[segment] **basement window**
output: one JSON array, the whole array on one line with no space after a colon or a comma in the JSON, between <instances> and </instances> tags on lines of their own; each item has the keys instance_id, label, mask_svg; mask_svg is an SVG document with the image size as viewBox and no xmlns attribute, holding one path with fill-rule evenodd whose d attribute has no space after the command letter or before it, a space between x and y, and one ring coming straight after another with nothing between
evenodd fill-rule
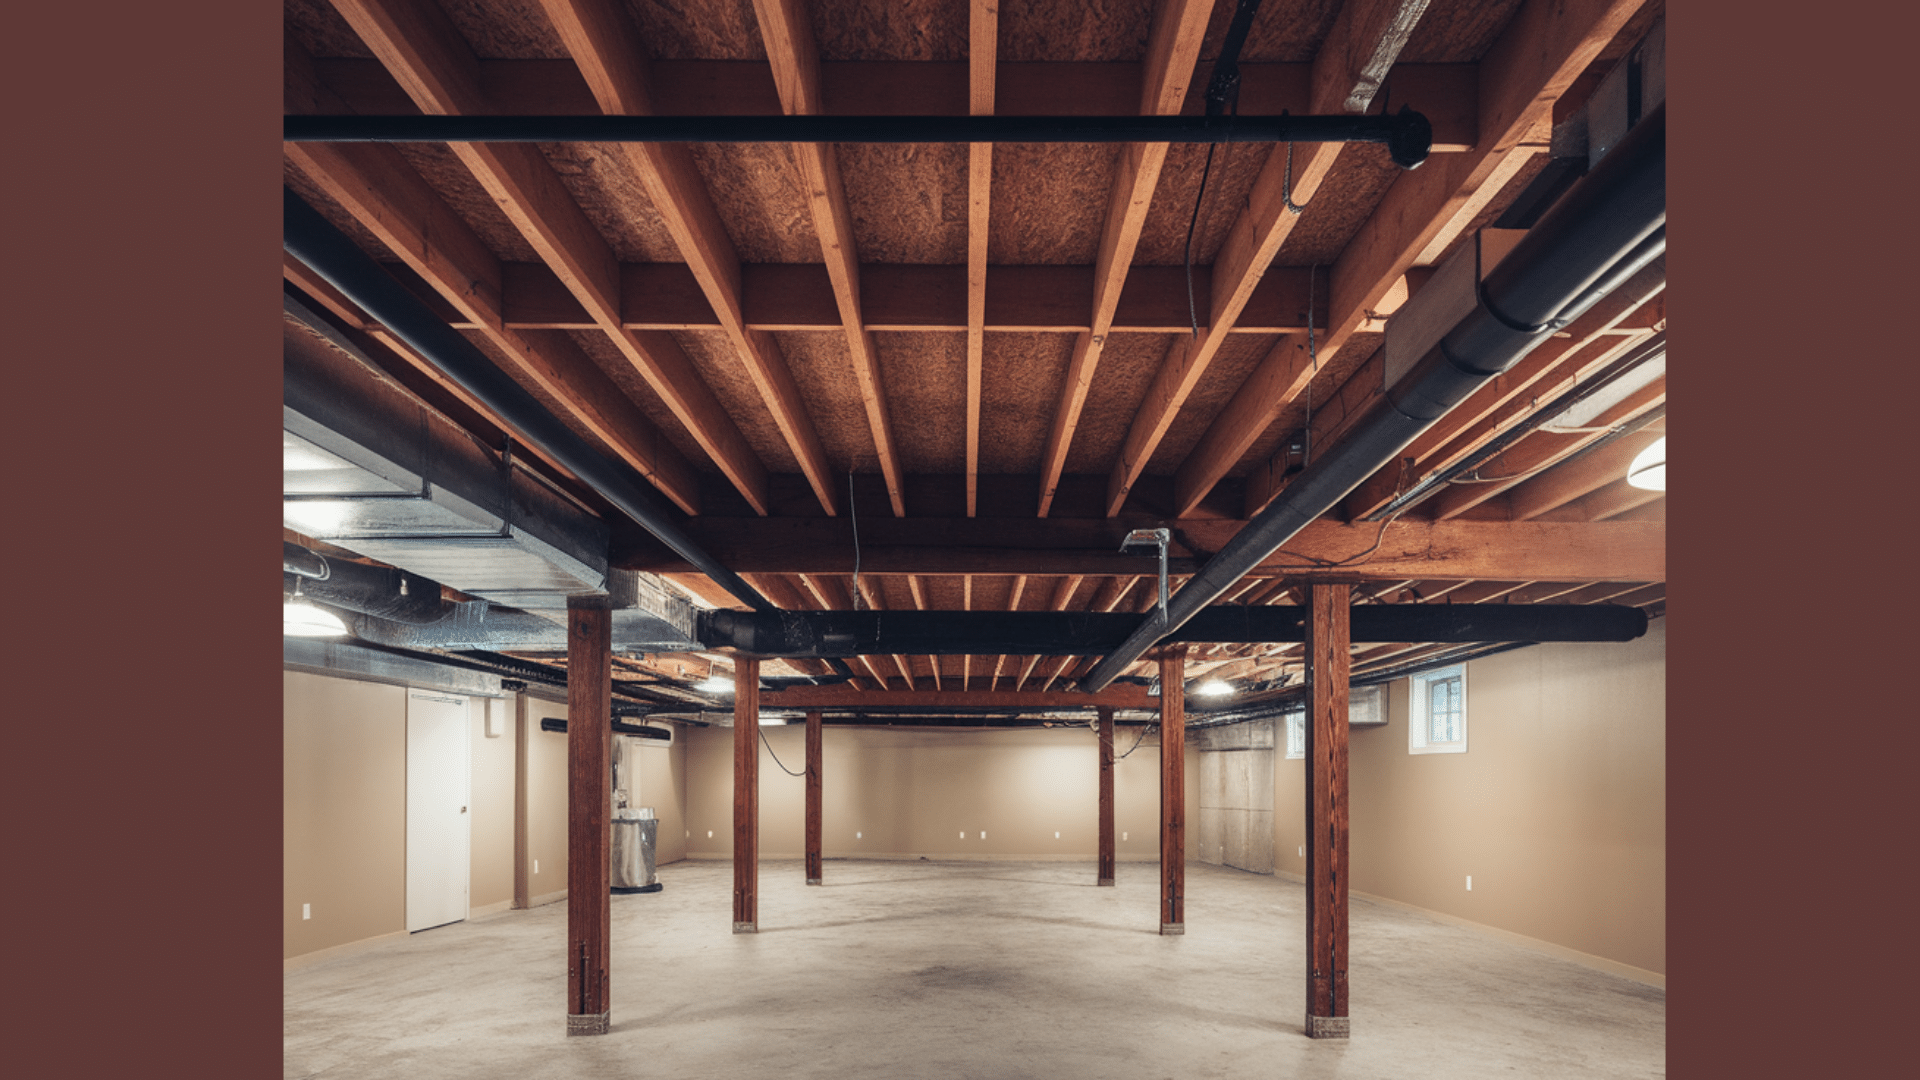
<instances>
[{"instance_id":1,"label":"basement window","mask_svg":"<svg viewBox=\"0 0 1920 1080\"><path fill-rule=\"evenodd\" d=\"M1411 696L1409 715L1409 748L1411 754L1462 753L1466 751L1465 665L1454 665L1416 675L1410 680Z\"/></svg>"},{"instance_id":2,"label":"basement window","mask_svg":"<svg viewBox=\"0 0 1920 1080\"><path fill-rule=\"evenodd\" d=\"M1285 734L1285 758L1290 759L1302 759L1305 755L1305 711L1301 710L1284 714Z\"/></svg>"}]
</instances>

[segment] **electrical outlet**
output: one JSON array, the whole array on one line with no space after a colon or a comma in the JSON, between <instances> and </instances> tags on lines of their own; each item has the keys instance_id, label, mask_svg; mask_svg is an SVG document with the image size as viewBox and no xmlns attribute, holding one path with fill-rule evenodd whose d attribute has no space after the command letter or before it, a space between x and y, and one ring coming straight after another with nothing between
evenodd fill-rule
<instances>
[{"instance_id":1,"label":"electrical outlet","mask_svg":"<svg viewBox=\"0 0 1920 1080\"><path fill-rule=\"evenodd\" d=\"M863 833L858 831L856 833L856 839L862 839Z\"/></svg>"},{"instance_id":2,"label":"electrical outlet","mask_svg":"<svg viewBox=\"0 0 1920 1080\"><path fill-rule=\"evenodd\" d=\"M712 839L714 835L713 830L707 830L707 838Z\"/></svg>"},{"instance_id":3,"label":"electrical outlet","mask_svg":"<svg viewBox=\"0 0 1920 1080\"><path fill-rule=\"evenodd\" d=\"M1061 839L1061 833L1056 830L1055 835L1056 840Z\"/></svg>"},{"instance_id":4,"label":"electrical outlet","mask_svg":"<svg viewBox=\"0 0 1920 1080\"><path fill-rule=\"evenodd\" d=\"M1299 857L1304 857L1304 845L1300 845L1298 851Z\"/></svg>"},{"instance_id":5,"label":"electrical outlet","mask_svg":"<svg viewBox=\"0 0 1920 1080\"><path fill-rule=\"evenodd\" d=\"M966 834L963 830L959 834L959 839L964 840Z\"/></svg>"},{"instance_id":6,"label":"electrical outlet","mask_svg":"<svg viewBox=\"0 0 1920 1080\"><path fill-rule=\"evenodd\" d=\"M302 908L303 912L302 916L303 920L311 920L311 907L310 903L303 903Z\"/></svg>"},{"instance_id":7,"label":"electrical outlet","mask_svg":"<svg viewBox=\"0 0 1920 1080\"><path fill-rule=\"evenodd\" d=\"M986 839L986 831L981 831L978 837L982 840Z\"/></svg>"},{"instance_id":8,"label":"electrical outlet","mask_svg":"<svg viewBox=\"0 0 1920 1080\"><path fill-rule=\"evenodd\" d=\"M1128 839L1128 833L1123 830L1122 836L1122 840L1125 841Z\"/></svg>"},{"instance_id":9,"label":"electrical outlet","mask_svg":"<svg viewBox=\"0 0 1920 1080\"><path fill-rule=\"evenodd\" d=\"M1466 883L1466 891L1472 891L1472 880L1471 875L1466 875L1465 881Z\"/></svg>"},{"instance_id":10,"label":"electrical outlet","mask_svg":"<svg viewBox=\"0 0 1920 1080\"><path fill-rule=\"evenodd\" d=\"M539 864L537 858L533 862L533 873L536 874L539 872Z\"/></svg>"}]
</instances>

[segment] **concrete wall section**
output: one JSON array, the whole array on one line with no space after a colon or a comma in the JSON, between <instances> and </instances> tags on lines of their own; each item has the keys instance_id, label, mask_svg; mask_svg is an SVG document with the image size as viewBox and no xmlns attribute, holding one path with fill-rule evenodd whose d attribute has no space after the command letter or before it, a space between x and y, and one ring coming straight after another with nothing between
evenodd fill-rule
<instances>
[{"instance_id":1,"label":"concrete wall section","mask_svg":"<svg viewBox=\"0 0 1920 1080\"><path fill-rule=\"evenodd\" d=\"M1470 662L1466 681L1468 750L1460 754L1408 754L1408 685L1393 684L1385 728L1353 728L1350 753L1353 889L1647 972L1665 973L1665 620L1656 620L1645 637L1625 644L1547 644ZM1283 818L1298 826L1302 796L1294 778L1303 763L1282 761L1275 782ZM1276 823L1276 839L1286 854L1296 842Z\"/></svg>"},{"instance_id":2,"label":"concrete wall section","mask_svg":"<svg viewBox=\"0 0 1920 1080\"><path fill-rule=\"evenodd\" d=\"M829 727L823 733L823 854L828 857L896 856L1094 859L1097 840L1098 745L1090 728L979 730ZM687 810L688 856L729 858L732 833L732 729L720 727L685 731L688 785ZM804 727L799 724L767 727L760 765L760 850L763 858L799 858L804 852L804 780L781 769L804 772ZM1158 859L1159 746L1153 737L1115 767L1116 856L1121 861ZM1189 845L1199 816L1199 752L1186 751ZM1131 747L1139 729L1123 728L1116 738L1117 753Z\"/></svg>"}]
</instances>

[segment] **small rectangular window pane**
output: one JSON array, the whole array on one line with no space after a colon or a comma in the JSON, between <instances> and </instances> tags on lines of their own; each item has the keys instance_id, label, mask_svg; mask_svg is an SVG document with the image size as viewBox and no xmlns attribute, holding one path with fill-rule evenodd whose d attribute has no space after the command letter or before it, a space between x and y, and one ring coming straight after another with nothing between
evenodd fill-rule
<instances>
[{"instance_id":1,"label":"small rectangular window pane","mask_svg":"<svg viewBox=\"0 0 1920 1080\"><path fill-rule=\"evenodd\" d=\"M1429 741L1435 743L1450 743L1459 741L1460 701L1460 679L1456 677L1436 680L1428 684Z\"/></svg>"}]
</instances>

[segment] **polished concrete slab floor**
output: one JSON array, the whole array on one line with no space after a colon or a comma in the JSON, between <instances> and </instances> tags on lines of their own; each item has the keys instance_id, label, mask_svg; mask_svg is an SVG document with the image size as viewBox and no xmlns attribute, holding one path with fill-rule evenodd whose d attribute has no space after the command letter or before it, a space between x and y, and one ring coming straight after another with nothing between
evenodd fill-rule
<instances>
[{"instance_id":1,"label":"polished concrete slab floor","mask_svg":"<svg viewBox=\"0 0 1920 1080\"><path fill-rule=\"evenodd\" d=\"M565 1037L565 903L443 927L287 974L284 984L284 1076L339 1078L948 1078L1330 1078L1643 1077L1664 1075L1664 992L1411 913L1358 899L1351 901L1351 1040L1317 1041L1304 1037L1304 893L1297 882L1198 863L1188 867L1186 935L1158 935L1157 864L1122 863L1117 887L1095 887L1093 863L827 862L825 887L806 887L798 861L762 865L759 934L732 934L730 864L686 861L661 868L663 892L612 897L611 1034Z\"/></svg>"}]
</instances>

